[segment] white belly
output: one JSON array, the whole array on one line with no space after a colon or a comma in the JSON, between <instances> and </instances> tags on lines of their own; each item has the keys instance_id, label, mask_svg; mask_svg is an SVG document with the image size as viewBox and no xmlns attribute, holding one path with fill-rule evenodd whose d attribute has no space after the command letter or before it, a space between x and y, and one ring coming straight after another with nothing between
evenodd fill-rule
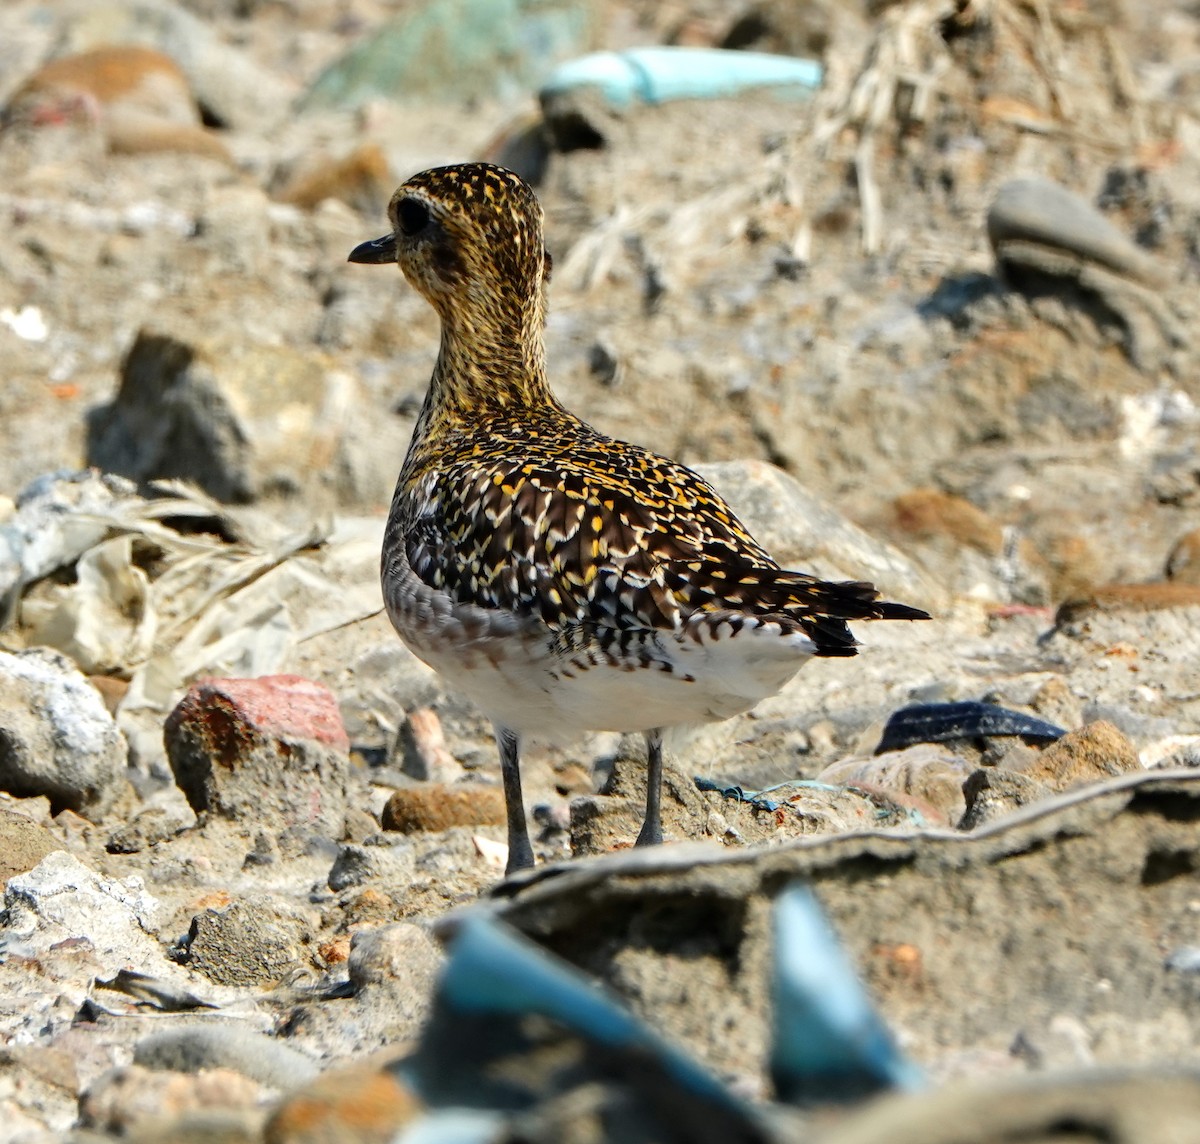
<instances>
[{"instance_id":1,"label":"white belly","mask_svg":"<svg viewBox=\"0 0 1200 1144\"><path fill-rule=\"evenodd\" d=\"M777 624L743 621L739 630L706 616L694 618L677 631L628 633L624 646L601 647L603 640L559 638L539 620L521 621L507 614L453 603L410 574L384 592L392 624L413 652L474 701L494 723L521 734L558 739L586 731L634 732L725 719L745 711L782 688L816 649L811 640L800 634L782 634Z\"/></svg>"}]
</instances>

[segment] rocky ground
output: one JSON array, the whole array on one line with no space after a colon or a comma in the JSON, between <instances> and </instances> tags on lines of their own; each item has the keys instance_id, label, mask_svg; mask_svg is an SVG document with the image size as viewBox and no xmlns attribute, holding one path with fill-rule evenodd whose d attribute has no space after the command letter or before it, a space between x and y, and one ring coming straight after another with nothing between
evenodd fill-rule
<instances>
[{"instance_id":1,"label":"rocky ground","mask_svg":"<svg viewBox=\"0 0 1200 1144\"><path fill-rule=\"evenodd\" d=\"M0 212L0 427L0 876L7 880L0 973L0 1139L389 1140L427 1106L465 1102L419 1081L422 1067L472 1085L470 1026L432 1002L448 939L478 904L592 977L718 1077L765 1139L883 1140L1054 1140L1175 1140L1200 1116L1196 934L1200 741L1200 395L1194 288L1200 269L1200 18L1190 4L862 3L527 3L501 28L488 4L242 2L16 3L0 9ZM415 169L487 157L537 178L554 259L548 353L554 388L594 424L700 467L781 561L828 576L863 578L934 615L929 623L863 625L859 658L816 662L752 714L675 738L663 851L626 853L639 827L641 745L610 734L533 748L524 767L546 869L506 884L495 749L483 718L401 647L381 614L376 568L384 512L436 349L435 316L392 270L346 264L352 246L383 233L390 189ZM771 919L782 888L810 880L903 1050L933 1082L925 1093L834 1112L788 1112L772 1051ZM615 108L588 91L535 101L552 57L659 43L750 48L819 58L826 78L808 99L763 93ZM542 1065L518 1127L488 1123L472 1139L729 1139L640 1097L637 1079L567 1082ZM178 73L135 64L48 110L32 77L48 59L111 43L148 45L176 60ZM897 709L963 701L973 708L923 707L924 730L875 752Z\"/></svg>"}]
</instances>

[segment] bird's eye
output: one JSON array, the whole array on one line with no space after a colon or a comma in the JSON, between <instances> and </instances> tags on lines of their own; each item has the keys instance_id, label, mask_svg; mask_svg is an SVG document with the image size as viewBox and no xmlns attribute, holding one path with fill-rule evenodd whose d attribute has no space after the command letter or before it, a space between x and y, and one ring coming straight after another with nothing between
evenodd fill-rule
<instances>
[{"instance_id":1,"label":"bird's eye","mask_svg":"<svg viewBox=\"0 0 1200 1144\"><path fill-rule=\"evenodd\" d=\"M397 206L397 217L398 227L402 234L408 237L412 237L420 233L428 224L430 220L429 212L425 205L413 198L403 198Z\"/></svg>"}]
</instances>

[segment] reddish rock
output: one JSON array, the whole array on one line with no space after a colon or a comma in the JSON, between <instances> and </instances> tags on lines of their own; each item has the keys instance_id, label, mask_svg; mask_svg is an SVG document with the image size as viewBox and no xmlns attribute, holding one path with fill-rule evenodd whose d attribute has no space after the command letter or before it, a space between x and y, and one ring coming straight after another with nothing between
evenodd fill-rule
<instances>
[{"instance_id":1,"label":"reddish rock","mask_svg":"<svg viewBox=\"0 0 1200 1144\"><path fill-rule=\"evenodd\" d=\"M448 784L426 783L421 785L395 790L382 811L381 822L384 830L411 833L419 831L441 831L453 826L495 824L502 824L506 821L503 794L500 788L479 783Z\"/></svg>"},{"instance_id":2,"label":"reddish rock","mask_svg":"<svg viewBox=\"0 0 1200 1144\"><path fill-rule=\"evenodd\" d=\"M1058 791L1086 783L1095 782L1142 769L1137 750L1127 737L1111 723L1099 720L1065 735L1035 756L1030 765L1020 768L1021 773Z\"/></svg>"},{"instance_id":3,"label":"reddish rock","mask_svg":"<svg viewBox=\"0 0 1200 1144\"><path fill-rule=\"evenodd\" d=\"M268 1119L263 1134L264 1144L366 1144L387 1144L422 1111L416 1097L387 1070L365 1063L328 1071L305 1087L285 1098Z\"/></svg>"},{"instance_id":4,"label":"reddish rock","mask_svg":"<svg viewBox=\"0 0 1200 1144\"><path fill-rule=\"evenodd\" d=\"M1064 602L1057 611L1055 621L1058 626L1081 619L1093 613L1106 613L1126 611L1149 611L1200 606L1200 584L1176 580L1136 584L1111 584L1096 588L1078 597Z\"/></svg>"},{"instance_id":5,"label":"reddish rock","mask_svg":"<svg viewBox=\"0 0 1200 1144\"><path fill-rule=\"evenodd\" d=\"M345 824L349 745L334 695L325 687L297 676L282 675L249 679L209 679L196 682L167 719L164 731L166 750L175 778L194 810L232 819L250 829L280 830L302 825L334 838L341 838Z\"/></svg>"}]
</instances>

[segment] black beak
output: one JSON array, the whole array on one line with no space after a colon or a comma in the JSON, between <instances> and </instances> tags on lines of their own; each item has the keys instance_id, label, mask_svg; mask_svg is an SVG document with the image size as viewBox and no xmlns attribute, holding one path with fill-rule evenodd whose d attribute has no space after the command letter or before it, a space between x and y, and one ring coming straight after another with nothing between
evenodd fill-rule
<instances>
[{"instance_id":1,"label":"black beak","mask_svg":"<svg viewBox=\"0 0 1200 1144\"><path fill-rule=\"evenodd\" d=\"M384 264L395 263L397 259L397 252L396 235L393 233L374 240L362 243L353 249L348 256L348 261L353 263L368 264Z\"/></svg>"}]
</instances>

